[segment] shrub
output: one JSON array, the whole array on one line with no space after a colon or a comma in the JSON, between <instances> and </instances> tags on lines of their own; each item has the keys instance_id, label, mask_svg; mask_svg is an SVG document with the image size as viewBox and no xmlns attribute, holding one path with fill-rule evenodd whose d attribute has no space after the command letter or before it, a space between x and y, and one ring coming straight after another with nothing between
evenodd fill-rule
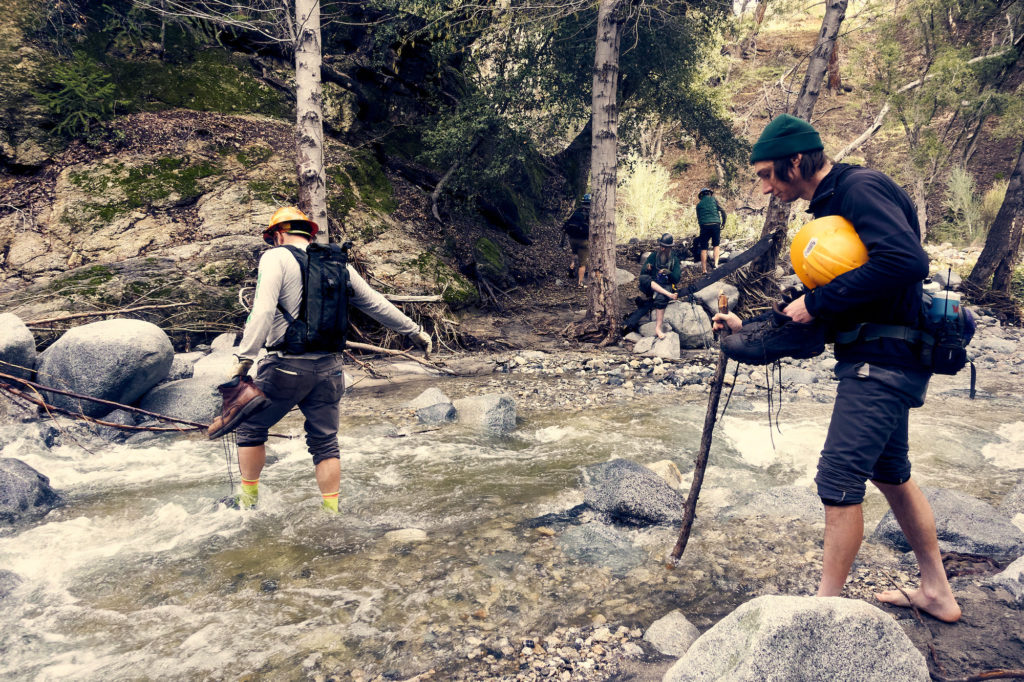
<instances>
[{"instance_id":1,"label":"shrub","mask_svg":"<svg viewBox=\"0 0 1024 682\"><path fill-rule=\"evenodd\" d=\"M671 231L672 226L677 223L682 206L668 195L671 188L670 172L659 164L632 156L623 171L619 184L616 210L617 216L617 242L625 242L634 237L644 239L655 237L666 231Z\"/></svg>"},{"instance_id":2,"label":"shrub","mask_svg":"<svg viewBox=\"0 0 1024 682\"><path fill-rule=\"evenodd\" d=\"M1006 192L1008 185L1008 180L1003 179L995 181L990 189L983 195L980 208L982 224L986 232L994 221L1004 201Z\"/></svg>"},{"instance_id":3,"label":"shrub","mask_svg":"<svg viewBox=\"0 0 1024 682\"><path fill-rule=\"evenodd\" d=\"M37 93L39 100L46 106L57 121L55 132L70 137L83 137L89 134L94 126L113 116L116 107L124 104L115 97L116 86L98 63L79 51L70 62L59 62L53 66L52 77L53 89Z\"/></svg>"},{"instance_id":4,"label":"shrub","mask_svg":"<svg viewBox=\"0 0 1024 682\"><path fill-rule=\"evenodd\" d=\"M946 213L942 224L935 230L933 235L957 244L972 244L983 237L986 227L983 223L981 201L976 197L974 177L964 167L958 166L952 169L947 184L946 196L943 203Z\"/></svg>"}]
</instances>

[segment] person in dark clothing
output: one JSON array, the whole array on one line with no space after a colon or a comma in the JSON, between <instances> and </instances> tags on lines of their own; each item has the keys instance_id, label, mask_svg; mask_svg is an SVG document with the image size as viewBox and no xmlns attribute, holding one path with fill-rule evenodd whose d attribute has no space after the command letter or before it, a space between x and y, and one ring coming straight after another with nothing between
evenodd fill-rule
<instances>
[{"instance_id":1,"label":"person in dark clothing","mask_svg":"<svg viewBox=\"0 0 1024 682\"><path fill-rule=\"evenodd\" d=\"M563 225L563 236L560 246L564 246L567 237L573 256L569 268L570 273L575 275L577 279L577 287L585 288L584 282L589 256L589 213L591 201L591 194L584 194L580 205Z\"/></svg>"},{"instance_id":2,"label":"person in dark clothing","mask_svg":"<svg viewBox=\"0 0 1024 682\"><path fill-rule=\"evenodd\" d=\"M658 241L658 249L651 253L642 267L639 279L639 287L642 293L651 298L650 305L638 309L641 318L652 307L654 308L656 325L655 332L658 338L664 338L665 334L662 328L665 311L669 302L679 297L673 290L681 278L681 263L672 251L673 239L671 234L663 233ZM633 320L633 326L640 320Z\"/></svg>"},{"instance_id":3,"label":"person in dark clothing","mask_svg":"<svg viewBox=\"0 0 1024 682\"><path fill-rule=\"evenodd\" d=\"M942 566L932 509L910 474L908 431L909 409L922 405L930 375L906 340L888 337L871 339L858 336L849 342L835 344L836 374L839 381L832 417L815 480L825 508L824 558L818 596L839 596L863 538L862 502L867 478L884 494L917 558L921 576L920 588L904 593L893 589L875 595L879 601L899 606L914 605L941 620L954 623L962 615ZM850 221L868 252L868 261L799 297L785 307L783 312L799 324L821 319L834 332L850 331L863 323L915 327L918 319L922 282L928 273L928 259L920 244L920 229L912 201L894 181L878 171L845 164L833 164L825 157L819 134L808 122L783 114L770 122L753 148L751 160L764 192L788 203L800 198L810 201L809 210L816 218L836 214ZM716 327L741 328L742 322L732 313L715 315Z\"/></svg>"},{"instance_id":4,"label":"person in dark clothing","mask_svg":"<svg viewBox=\"0 0 1024 682\"><path fill-rule=\"evenodd\" d=\"M702 271L705 275L708 271L707 260L707 254L709 243L713 248L713 267L718 268L721 232L726 220L726 214L709 188L702 188L698 195L698 202L695 209L700 230L697 242L700 253Z\"/></svg>"}]
</instances>

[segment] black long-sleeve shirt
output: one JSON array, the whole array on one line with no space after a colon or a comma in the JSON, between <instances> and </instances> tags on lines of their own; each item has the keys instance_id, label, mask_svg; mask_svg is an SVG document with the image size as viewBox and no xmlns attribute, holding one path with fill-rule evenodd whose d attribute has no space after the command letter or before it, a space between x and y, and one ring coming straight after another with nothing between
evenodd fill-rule
<instances>
[{"instance_id":1,"label":"black long-sleeve shirt","mask_svg":"<svg viewBox=\"0 0 1024 682\"><path fill-rule=\"evenodd\" d=\"M929 260L920 243L920 229L913 203L903 189L882 172L845 164L836 164L818 186L808 209L816 217L839 215L850 221L868 252L868 262L807 293L805 302L808 313L827 322L834 330L845 330L866 322L895 325L917 326L921 303L922 281L929 274ZM838 360L858 362L862 361L921 370L916 354L905 341L883 338L875 341L836 345L835 354Z\"/></svg>"}]
</instances>

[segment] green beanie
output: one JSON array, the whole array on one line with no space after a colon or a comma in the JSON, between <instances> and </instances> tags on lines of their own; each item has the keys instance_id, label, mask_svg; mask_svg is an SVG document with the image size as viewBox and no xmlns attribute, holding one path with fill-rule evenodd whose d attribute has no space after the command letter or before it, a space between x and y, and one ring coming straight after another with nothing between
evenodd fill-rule
<instances>
[{"instance_id":1,"label":"green beanie","mask_svg":"<svg viewBox=\"0 0 1024 682\"><path fill-rule=\"evenodd\" d=\"M788 114L780 114L766 126L757 142L753 147L750 159L751 164L765 160L772 160L790 157L797 153L824 149L823 144L817 131L808 122Z\"/></svg>"}]
</instances>

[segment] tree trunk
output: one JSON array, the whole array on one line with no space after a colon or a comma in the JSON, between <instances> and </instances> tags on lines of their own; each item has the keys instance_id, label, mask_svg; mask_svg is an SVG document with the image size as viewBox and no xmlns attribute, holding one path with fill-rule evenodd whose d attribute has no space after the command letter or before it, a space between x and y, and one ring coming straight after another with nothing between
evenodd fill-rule
<instances>
[{"instance_id":1,"label":"tree trunk","mask_svg":"<svg viewBox=\"0 0 1024 682\"><path fill-rule=\"evenodd\" d=\"M831 91L836 94L840 93L842 89L842 81L838 63L838 48L836 45L831 52L828 64L828 86Z\"/></svg>"},{"instance_id":2,"label":"tree trunk","mask_svg":"<svg viewBox=\"0 0 1024 682\"><path fill-rule=\"evenodd\" d=\"M792 114L806 121L810 121L835 44L846 10L848 0L829 0L817 43L810 55L806 74ZM773 195L770 201L761 235L776 234L773 246L764 256L755 263L755 268L762 273L772 272L776 265L790 215L790 205L777 201Z\"/></svg>"},{"instance_id":3,"label":"tree trunk","mask_svg":"<svg viewBox=\"0 0 1024 682\"><path fill-rule=\"evenodd\" d=\"M616 268L615 247L616 237L615 214L617 179L617 134L618 118L617 95L621 30L622 23L616 15L622 0L600 0L598 15L592 102L592 133L591 176L593 184L593 193L590 217L590 265L591 283L588 302L588 321L610 341L618 335L618 299L615 275Z\"/></svg>"},{"instance_id":4,"label":"tree trunk","mask_svg":"<svg viewBox=\"0 0 1024 682\"><path fill-rule=\"evenodd\" d=\"M999 280L1006 280L1006 286L997 286L993 280L993 289L1006 290L1008 286L1009 275L1015 262L1021 238L1021 224L1024 220L1022 206L1024 206L1024 144L1022 144L1014 169L1010 177L1004 199L999 211L989 230L983 250L968 279L969 283L981 289L985 288L997 270L1006 271L1000 273Z\"/></svg>"},{"instance_id":5,"label":"tree trunk","mask_svg":"<svg viewBox=\"0 0 1024 682\"><path fill-rule=\"evenodd\" d=\"M744 41L740 51L741 58L756 55L756 39L765 15L768 2L768 0L758 0L754 15L754 26L750 35Z\"/></svg>"},{"instance_id":6,"label":"tree trunk","mask_svg":"<svg viewBox=\"0 0 1024 682\"><path fill-rule=\"evenodd\" d=\"M295 50L296 70L296 160L298 179L299 207L322 228L316 240L324 244L328 241L328 219L326 207L326 178L324 168L323 129L323 99L321 79L321 49L320 0L295 0L297 38Z\"/></svg>"},{"instance_id":7,"label":"tree trunk","mask_svg":"<svg viewBox=\"0 0 1024 682\"><path fill-rule=\"evenodd\" d=\"M923 244L927 233L927 221L928 217L927 206L927 189L924 177L919 176L914 179L913 189L914 193L913 198L921 232L921 241Z\"/></svg>"}]
</instances>

